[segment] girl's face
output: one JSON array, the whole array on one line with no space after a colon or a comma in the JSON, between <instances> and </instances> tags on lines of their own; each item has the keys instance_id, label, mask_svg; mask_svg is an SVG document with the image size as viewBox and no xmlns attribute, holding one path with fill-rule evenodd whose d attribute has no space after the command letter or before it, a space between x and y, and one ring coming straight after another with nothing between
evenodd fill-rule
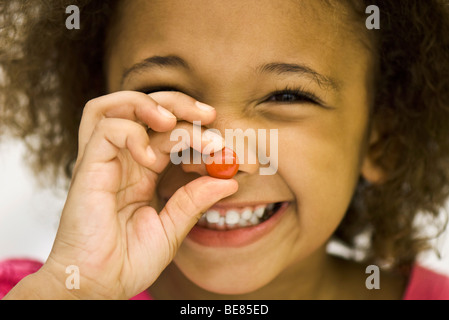
<instances>
[{"instance_id":1,"label":"girl's face","mask_svg":"<svg viewBox=\"0 0 449 320\"><path fill-rule=\"evenodd\" d=\"M374 172L365 156L369 134L369 114L375 61L355 24L355 14L340 3L331 4L319 1L254 0L159 0L122 1L112 29L108 73L109 91L140 90L147 88L178 90L216 108L218 118L209 128L218 129L224 137L226 129L266 131L268 143L270 129L278 129L278 140L265 146L268 154L277 147L277 172L273 175L259 175L259 164L242 164L235 178L239 183L239 192L216 205L208 223L197 226L183 243L174 261L185 276L204 289L218 293L237 294L257 290L294 267L313 266L317 255L324 255L326 244L345 214L361 173L369 178ZM170 165L161 177L157 195L160 205L178 189L204 172L204 166L180 166ZM265 222L250 219L246 227L235 224L232 231L222 231L231 227L236 211L242 221L258 210L267 216ZM214 223L217 211L225 226ZM170 58L150 59L157 56Z\"/></svg>"}]
</instances>

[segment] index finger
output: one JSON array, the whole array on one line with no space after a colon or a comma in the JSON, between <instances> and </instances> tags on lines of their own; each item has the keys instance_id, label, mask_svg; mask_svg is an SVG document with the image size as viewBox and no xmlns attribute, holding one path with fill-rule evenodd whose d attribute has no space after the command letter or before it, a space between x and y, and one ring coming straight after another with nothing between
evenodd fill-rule
<instances>
[{"instance_id":1,"label":"index finger","mask_svg":"<svg viewBox=\"0 0 449 320\"><path fill-rule=\"evenodd\" d=\"M200 103L191 97L179 92L159 92L149 95L140 92L128 91L120 91L91 100L86 105L83 111L83 117L80 125L79 134L79 145L78 156L83 157L84 149L91 136L98 122L104 118L111 118L124 119L134 121L148 127L157 132L165 132L173 129L177 121L182 120L190 122L200 121L204 124L208 124L215 120L216 114L215 109L204 104Z\"/></svg>"},{"instance_id":2,"label":"index finger","mask_svg":"<svg viewBox=\"0 0 449 320\"><path fill-rule=\"evenodd\" d=\"M147 95L152 99L175 115L179 120L188 121L186 122L202 121L202 124L210 124L216 119L216 111L213 107L198 101L192 97L181 92L173 91L161 91Z\"/></svg>"}]
</instances>

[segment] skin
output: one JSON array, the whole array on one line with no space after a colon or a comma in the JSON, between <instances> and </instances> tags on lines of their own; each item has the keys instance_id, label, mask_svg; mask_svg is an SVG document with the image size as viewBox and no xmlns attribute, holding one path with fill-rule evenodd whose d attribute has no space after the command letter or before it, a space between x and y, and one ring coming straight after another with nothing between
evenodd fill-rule
<instances>
[{"instance_id":1,"label":"skin","mask_svg":"<svg viewBox=\"0 0 449 320\"><path fill-rule=\"evenodd\" d=\"M177 282L170 280L182 278L179 272L199 287L218 294L245 294L258 290L252 297L272 297L286 283L291 283L291 292L308 285L307 281L316 271L310 272L310 268L323 271L333 264L328 262L323 247L343 217L353 193L358 178L364 165L367 176L372 179L378 174L363 156L367 141L368 116L375 61L363 42L359 40L360 34L350 29L343 14L332 16L332 8L317 2L301 5L288 1L226 1L200 1L193 6L189 1L137 1L132 4L123 5L110 59L109 84L111 91L126 89L134 90L163 83L175 88L182 88L184 92L217 108L217 119L207 127L218 129L223 133L225 129L279 129L279 170L275 176L259 176L254 166L244 164L235 179L239 182L239 191L221 203L229 204L250 201L293 201L293 205L277 228L254 245L243 248L209 248L200 246L186 239L175 258L175 266L170 267L151 292L156 296L169 297ZM272 62L306 64L321 74L335 79L339 86L338 90L323 86L307 77L296 74L258 74L254 72L257 66ZM277 89L297 86L303 87L320 97L329 109L315 105L302 103L287 105L263 103L263 98ZM204 172L200 168L186 170L172 165L161 179L158 190L160 198L167 197L180 187ZM120 87L119 80L124 70L149 56L177 55L189 63L190 69L179 67L147 67L129 75ZM310 290L319 295L317 287ZM311 279L322 277L315 275Z\"/></svg>"},{"instance_id":2,"label":"skin","mask_svg":"<svg viewBox=\"0 0 449 320\"><path fill-rule=\"evenodd\" d=\"M330 6L319 1L307 2L262 0L226 1L195 0L195 6L188 0L134 1L119 5L108 39L107 78L110 95L93 100L86 106L80 130L80 148L74 177L53 249L47 262L38 273L25 279L10 293L9 298L29 296L32 291L39 295L75 298L129 298L148 288L155 298L213 299L226 298L275 299L398 299L403 293L403 281L385 274L381 276L382 290L368 291L365 286L365 266L333 257L326 253L326 245L346 213L360 175L373 182L379 181L383 175L364 154L376 135L370 131L369 115L376 62L349 10L340 4ZM205 176L204 165L171 166L168 155L175 142L169 142L171 129L180 128L192 131L192 121L202 120L203 128L225 129L279 129L278 170L274 176L258 175L259 164L242 164L233 180L219 180ZM290 207L273 230L251 245L237 248L209 248L184 238L205 210L217 202L230 205L245 202L266 202L292 201ZM269 100L273 93L286 88L299 88L316 96L320 101L301 100L290 103ZM64 290L65 266L80 265L83 287L75 292ZM257 72L259 65L280 63L304 65L316 72ZM141 64L145 59L155 56L178 56L186 63L169 65ZM157 92L147 95L136 92L150 87L169 87L183 92ZM215 107L208 111L197 108L195 100ZM164 116L157 105L162 106L177 118Z\"/></svg>"}]
</instances>

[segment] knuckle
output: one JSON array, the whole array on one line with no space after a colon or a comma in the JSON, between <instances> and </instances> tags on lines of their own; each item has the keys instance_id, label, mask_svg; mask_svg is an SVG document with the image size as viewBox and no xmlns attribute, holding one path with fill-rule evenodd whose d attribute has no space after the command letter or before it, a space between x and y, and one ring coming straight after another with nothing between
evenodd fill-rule
<instances>
[{"instance_id":1,"label":"knuckle","mask_svg":"<svg viewBox=\"0 0 449 320\"><path fill-rule=\"evenodd\" d=\"M175 99L179 99L180 101L184 101L185 103L192 104L193 104L197 101L194 98L182 92L176 91L174 92L173 92Z\"/></svg>"},{"instance_id":2,"label":"knuckle","mask_svg":"<svg viewBox=\"0 0 449 320\"><path fill-rule=\"evenodd\" d=\"M170 92L171 96L172 94L174 98L177 99L185 99L187 96L188 98L188 96L181 92L177 91L174 91Z\"/></svg>"},{"instance_id":3,"label":"knuckle","mask_svg":"<svg viewBox=\"0 0 449 320\"><path fill-rule=\"evenodd\" d=\"M147 132L147 127L144 125L136 123L137 125L136 129L140 135L144 136L148 138L149 138Z\"/></svg>"},{"instance_id":4,"label":"knuckle","mask_svg":"<svg viewBox=\"0 0 449 320\"><path fill-rule=\"evenodd\" d=\"M191 211L196 211L200 210L200 208L196 201L195 193L193 189L192 189L190 185L186 185L182 187L183 192L185 195L185 199L188 204L189 209L191 209Z\"/></svg>"},{"instance_id":5,"label":"knuckle","mask_svg":"<svg viewBox=\"0 0 449 320\"><path fill-rule=\"evenodd\" d=\"M173 217L174 213L180 212L180 208L178 203L169 203L165 208L167 215L165 215L166 219L164 221L164 230L166 234L166 238L168 239L169 251L174 254L181 243L181 239L179 239L176 231L176 227L177 223Z\"/></svg>"},{"instance_id":6,"label":"knuckle","mask_svg":"<svg viewBox=\"0 0 449 320\"><path fill-rule=\"evenodd\" d=\"M93 113L96 108L98 100L98 98L94 98L94 99L88 101L85 105L83 109L83 117L85 117Z\"/></svg>"},{"instance_id":7,"label":"knuckle","mask_svg":"<svg viewBox=\"0 0 449 320\"><path fill-rule=\"evenodd\" d=\"M172 104L175 100L176 101L184 103L189 103L193 104L197 101L192 97L182 92L178 91L158 91L160 92L155 92L148 95L151 98L156 101L163 100L159 102L168 101L172 101Z\"/></svg>"},{"instance_id":8,"label":"knuckle","mask_svg":"<svg viewBox=\"0 0 449 320\"><path fill-rule=\"evenodd\" d=\"M172 208L176 210L187 217L191 217L193 213L194 214L198 212L200 209L196 202L194 193L192 189L187 185L188 186L182 186L179 190L178 192L180 192L180 196L175 198L175 201L173 202L174 208Z\"/></svg>"},{"instance_id":9,"label":"knuckle","mask_svg":"<svg viewBox=\"0 0 449 320\"><path fill-rule=\"evenodd\" d=\"M109 124L109 122L107 118L102 118L96 123L95 130L97 132L107 132Z\"/></svg>"}]
</instances>

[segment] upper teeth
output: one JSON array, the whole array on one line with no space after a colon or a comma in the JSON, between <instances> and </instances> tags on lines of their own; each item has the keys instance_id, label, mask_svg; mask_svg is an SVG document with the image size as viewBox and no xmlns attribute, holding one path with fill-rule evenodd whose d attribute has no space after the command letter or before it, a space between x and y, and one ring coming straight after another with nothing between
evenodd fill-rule
<instances>
[{"instance_id":1,"label":"upper teeth","mask_svg":"<svg viewBox=\"0 0 449 320\"><path fill-rule=\"evenodd\" d=\"M239 213L237 211L233 210L228 210L226 214L225 219L226 224L231 225L237 224L241 218Z\"/></svg>"},{"instance_id":2,"label":"upper teeth","mask_svg":"<svg viewBox=\"0 0 449 320\"><path fill-rule=\"evenodd\" d=\"M207 226L211 228L218 229L234 228L238 226L243 227L251 226L259 224L261 219L266 211L266 209L269 210L273 209L274 205L275 204L271 203L266 205L259 205L255 207L251 207L224 209L209 209L201 218L198 223L202 226Z\"/></svg>"},{"instance_id":3,"label":"upper teeth","mask_svg":"<svg viewBox=\"0 0 449 320\"><path fill-rule=\"evenodd\" d=\"M206 218L208 223L218 223L220 219L220 213L217 211L213 210L209 210L202 216Z\"/></svg>"}]
</instances>

